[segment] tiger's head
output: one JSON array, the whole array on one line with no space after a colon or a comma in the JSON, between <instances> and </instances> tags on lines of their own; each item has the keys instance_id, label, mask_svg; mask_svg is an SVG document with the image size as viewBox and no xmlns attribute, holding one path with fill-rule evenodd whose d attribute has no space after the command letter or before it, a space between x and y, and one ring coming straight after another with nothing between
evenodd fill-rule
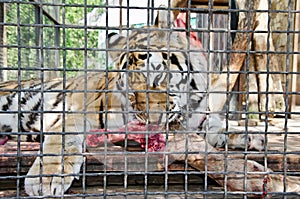
<instances>
[{"instance_id":1,"label":"tiger's head","mask_svg":"<svg viewBox=\"0 0 300 199\"><path fill-rule=\"evenodd\" d=\"M124 98L129 99L134 110L137 111L136 116L141 122L160 123L170 122L182 115L182 112L188 112L196 108L192 106L198 106L206 92L207 78L207 63L202 49L190 45L189 39L186 34L172 27L173 20L172 13L166 10L160 10L155 25L148 27L133 29L125 35L115 34L108 39L108 48L110 52L111 59L115 62L116 69L120 71L116 83L117 90L124 91Z\"/></svg>"}]
</instances>

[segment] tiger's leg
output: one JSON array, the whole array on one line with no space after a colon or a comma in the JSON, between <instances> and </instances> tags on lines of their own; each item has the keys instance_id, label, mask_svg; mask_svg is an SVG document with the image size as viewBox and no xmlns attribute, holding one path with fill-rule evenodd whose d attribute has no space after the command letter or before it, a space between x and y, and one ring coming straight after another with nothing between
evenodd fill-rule
<instances>
[{"instance_id":1,"label":"tiger's leg","mask_svg":"<svg viewBox=\"0 0 300 199\"><path fill-rule=\"evenodd\" d=\"M66 132L78 132L78 134L68 134L64 135L64 138L62 134L54 135L46 135L43 145L43 150L44 151L40 152L41 157L37 157L29 171L26 177L25 182L25 190L28 195L32 196L43 195L41 196L52 195L61 195L70 187L73 180L78 177L83 160L82 151L83 153L83 148L84 134L83 136L84 129L82 125L78 125L78 119L76 125L74 122L75 120L68 118L66 121ZM58 129L52 129L48 132L59 132Z\"/></svg>"},{"instance_id":2,"label":"tiger's leg","mask_svg":"<svg viewBox=\"0 0 300 199\"><path fill-rule=\"evenodd\" d=\"M228 144L229 148L234 149L244 149L246 145L248 149L253 149L258 150L260 151L264 149L265 143L263 135L257 134L243 132L241 133L233 133L229 134L228 139Z\"/></svg>"},{"instance_id":3,"label":"tiger's leg","mask_svg":"<svg viewBox=\"0 0 300 199\"><path fill-rule=\"evenodd\" d=\"M220 148L225 146L226 142L228 143L228 147L233 149L240 148L247 148L251 149L260 150L264 149L264 140L262 136L258 134L241 134L229 135L227 139L224 128L223 127L223 123L219 115L215 113L211 113L207 115L203 113L207 106L207 102L204 98L199 104L196 99L196 101L190 101L190 106L194 110L188 119L188 127L194 129L201 129L200 135L202 135L212 146Z\"/></svg>"},{"instance_id":4,"label":"tiger's leg","mask_svg":"<svg viewBox=\"0 0 300 199\"><path fill-rule=\"evenodd\" d=\"M220 148L224 147L226 143L226 139L227 139L227 143L229 148L233 149L237 149L238 148L243 149L245 148L258 150L260 151L264 149L264 137L258 134L248 134L244 133L236 134L229 134L228 138L226 138L225 131L223 127L222 122L218 114L211 114L206 117L206 118L202 125L202 131L204 131L204 136L207 140L212 146Z\"/></svg>"},{"instance_id":5,"label":"tiger's leg","mask_svg":"<svg viewBox=\"0 0 300 199\"><path fill-rule=\"evenodd\" d=\"M214 147L220 148L225 146L226 141L226 137L224 133L222 132L223 130L223 126L222 122L220 118L217 114L213 114L209 115L204 115L200 116L204 122L200 121L202 133L200 133L208 142L210 144Z\"/></svg>"}]
</instances>

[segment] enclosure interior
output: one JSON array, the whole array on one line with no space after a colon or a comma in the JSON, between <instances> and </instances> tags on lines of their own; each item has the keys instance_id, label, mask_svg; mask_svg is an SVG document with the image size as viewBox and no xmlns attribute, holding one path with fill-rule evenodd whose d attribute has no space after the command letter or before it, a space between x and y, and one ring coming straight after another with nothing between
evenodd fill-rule
<instances>
[{"instance_id":1,"label":"enclosure interior","mask_svg":"<svg viewBox=\"0 0 300 199\"><path fill-rule=\"evenodd\" d=\"M299 32L300 11L299 0L282 1L278 0L257 0L253 1L257 7L249 12L250 3L246 1L210 0L189 0L180 8L172 7L172 1L164 0L159 1L149 0L138 1L94 0L83 1L71 0L45 0L15 1L1 0L0 5L0 86L0 116L16 115L15 124L17 131L7 132L2 127L0 143L12 134L13 139L0 146L0 197L11 198L19 198L28 197L24 189L24 181L27 173L37 156L43 157L43 142L28 141L27 136L38 137L43 140L43 136L61 134L64 141L65 135L82 134L86 142L89 135L124 135L124 139L117 142L107 140L96 146L90 146L84 141L82 154L84 163L68 191L62 196L65 198L192 198L215 198L268 197L264 190L268 183L264 175L276 175L282 178L283 190L273 194L275 198L293 198L300 193L300 169L299 106L300 102L298 84L300 61ZM107 106L90 111L85 104L82 109L62 111L70 104L64 97L71 93L82 93L82 104L91 103L90 94L101 92L109 104L110 94L121 92L108 88L109 75L119 72L130 73L128 69L117 68L115 61L108 57L111 50L108 45L109 33L123 34L128 37L134 29L150 31L155 21L157 14L161 10L169 12L169 28L166 32L177 32L187 37L188 47L177 52L185 51L188 61L194 44L197 48L196 52L207 60L207 70L203 71L207 76L204 95L214 97L207 98L206 109L201 112L209 118L211 113L219 114L223 122L223 130L227 139L232 135L262 135L265 146L259 151L248 148L231 149L227 141L224 147L211 151L205 139L203 145L204 151L190 150L188 141L190 136L202 136L197 130L172 129L167 121L163 129L156 130L154 134L162 134L165 149L160 151L153 150L150 146L152 140L151 124L146 122L146 130L132 132L125 122L116 132L105 127L110 111ZM36 131L27 131L21 128L24 114L40 114L41 127L48 122L43 120L43 115L49 114L45 107L38 110L23 111L21 96L30 93L41 93L40 101L47 100L49 92L62 97L62 109L50 112L61 115L61 132L49 132L40 129ZM259 163L264 169L260 172L262 189L258 191L248 191L249 178L254 172L248 170L247 164L252 161ZM65 125L68 115L81 114L83 119L82 127L79 132L67 131ZM88 90L88 75L95 72L103 74L104 78L102 90ZM233 173L244 179L241 191L235 192L226 187L227 179ZM9 95L20 96L15 110L6 110L3 104ZM178 151L172 151L167 149L178 135L182 135L186 145ZM105 125L91 125L86 118L88 114L99 114ZM200 169L191 164L189 157L200 153L204 158L200 160L204 166ZM146 94L146 114L157 113L150 108L148 95L154 90L133 91ZM243 162L241 171L227 171L234 159ZM74 84L83 82L82 90L69 90L68 83L74 77ZM222 169L213 167L210 157L222 158ZM47 88L47 82L61 82L61 88L52 90ZM132 133L142 133L143 145L130 137ZM129 46L123 49L125 58L131 50ZM125 118L130 112L128 106L123 116L128 123L132 122ZM177 10L181 11L175 20L170 17ZM166 74L175 74L174 70L165 69ZM131 90L121 91L129 98ZM37 89L29 84L43 85ZM222 176L221 185L216 176ZM170 114L166 108L160 112ZM75 81L81 75L83 81ZM170 47L165 46L170 56ZM168 97L166 97L167 106L170 106ZM176 159L178 153L183 159ZM54 175L65 176L63 172ZM190 75L190 71L183 71ZM129 100L126 105L131 106ZM243 37L247 39L239 41Z\"/></svg>"}]
</instances>

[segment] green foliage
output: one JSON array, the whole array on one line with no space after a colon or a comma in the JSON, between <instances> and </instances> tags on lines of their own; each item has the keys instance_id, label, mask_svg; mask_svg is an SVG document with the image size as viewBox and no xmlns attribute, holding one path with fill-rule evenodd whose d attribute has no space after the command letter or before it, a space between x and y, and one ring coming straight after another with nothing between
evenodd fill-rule
<instances>
[{"instance_id":1,"label":"green foliage","mask_svg":"<svg viewBox=\"0 0 300 199\"><path fill-rule=\"evenodd\" d=\"M62 56L61 60L63 61L65 52L65 68L68 70L73 70L87 68L91 69L97 67L94 65L88 65L87 61L91 59L95 59L97 56L97 51L95 50L98 46L98 33L99 29L86 29L83 24L85 13L90 13L94 8L89 6L94 5L100 5L103 0L91 0L87 1L87 7L79 6L84 3L84 1L72 0L67 0L65 4L72 4L72 6L61 8L61 22L69 27L61 30L62 38L61 45L65 44L66 51L62 52ZM69 74L77 74L69 72Z\"/></svg>"},{"instance_id":2,"label":"green foliage","mask_svg":"<svg viewBox=\"0 0 300 199\"><path fill-rule=\"evenodd\" d=\"M82 69L86 67L91 68L97 67L86 63L87 60L94 59L98 54L97 48L98 46L98 28L88 29L79 21L83 21L85 15L94 9L93 5L100 5L103 0L90 0L86 1L87 7L84 6L84 1L80 0L66 0L65 2L66 6L56 7L52 6L51 8L45 6L45 10L56 10L59 14L59 18L61 25L59 38L60 42L58 46L55 45L55 31L54 23L44 15L42 19L44 26L40 29L42 32L43 59L42 65L39 58L39 49L40 47L37 42L38 36L37 31L40 26L36 26L36 10L34 4L22 3L6 3L6 26L7 40L6 44L8 45L7 51L8 67L17 68L22 70L9 70L8 75L8 79L16 79L18 74L22 73L22 78L26 79L34 77L39 77L41 72L41 65L45 68L58 68L62 70L65 69L68 71ZM60 63L58 67L57 64L54 60L57 55L57 46L59 49ZM76 73L68 72L67 75L73 75ZM99 14L101 14L101 9L99 9Z\"/></svg>"},{"instance_id":3,"label":"green foliage","mask_svg":"<svg viewBox=\"0 0 300 199\"><path fill-rule=\"evenodd\" d=\"M7 40L7 44L9 47L7 50L7 57L8 67L18 68L18 66L23 68L27 68L32 67L37 63L36 50L32 47L36 46L34 38L35 38L35 29L33 26L35 22L34 9L32 5L24 4L19 4L19 5L11 3L12 4L7 4L6 21L9 25L6 26ZM18 74L18 70L11 70L7 73L9 79L15 79ZM27 70L22 73L26 78L30 78L35 75L34 71ZM18 23L23 25L18 28Z\"/></svg>"}]
</instances>

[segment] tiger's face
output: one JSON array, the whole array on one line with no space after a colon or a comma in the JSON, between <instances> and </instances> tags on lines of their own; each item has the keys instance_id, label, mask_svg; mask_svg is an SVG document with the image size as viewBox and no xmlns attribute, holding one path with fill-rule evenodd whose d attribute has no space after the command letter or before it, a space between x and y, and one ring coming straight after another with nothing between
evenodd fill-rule
<instances>
[{"instance_id":1,"label":"tiger's face","mask_svg":"<svg viewBox=\"0 0 300 199\"><path fill-rule=\"evenodd\" d=\"M173 101L170 98L165 91L157 89L150 88L150 89L145 88L148 86L142 85L139 86L137 85L133 87L138 90L129 94L129 100L133 108L133 109L137 111L135 115L138 120L144 123L159 124L166 123L171 120L173 120L169 118L175 113L172 113L172 112L174 105ZM145 92L146 90L147 89L147 92Z\"/></svg>"},{"instance_id":2,"label":"tiger's face","mask_svg":"<svg viewBox=\"0 0 300 199\"><path fill-rule=\"evenodd\" d=\"M185 117L192 117L190 113L195 110L199 109L201 100L206 91L207 79L207 62L203 57L201 51L190 46L186 36L175 31L167 32L162 29L140 29L132 31L129 36L115 35L108 41L111 52L110 54L115 63L116 69L120 70L116 83L116 89L123 92L124 105L128 99L132 106L133 110L137 111L136 116L141 122L158 123L162 123L171 122L182 116ZM193 128L198 128L200 115L191 119ZM202 112L206 108L203 102Z\"/></svg>"},{"instance_id":3,"label":"tiger's face","mask_svg":"<svg viewBox=\"0 0 300 199\"><path fill-rule=\"evenodd\" d=\"M180 116L178 110L179 110L178 103L174 103L174 99L170 93L171 88L168 84L168 75L174 76L174 71L171 75L168 64L166 52L154 52L149 53L139 52L134 52L129 55L128 59L123 59L120 63L124 71L121 72L118 82L121 90L126 90L130 90L128 97L133 109L137 111L135 115L142 122L146 123L146 122L158 124L169 122L171 122Z\"/></svg>"}]
</instances>

